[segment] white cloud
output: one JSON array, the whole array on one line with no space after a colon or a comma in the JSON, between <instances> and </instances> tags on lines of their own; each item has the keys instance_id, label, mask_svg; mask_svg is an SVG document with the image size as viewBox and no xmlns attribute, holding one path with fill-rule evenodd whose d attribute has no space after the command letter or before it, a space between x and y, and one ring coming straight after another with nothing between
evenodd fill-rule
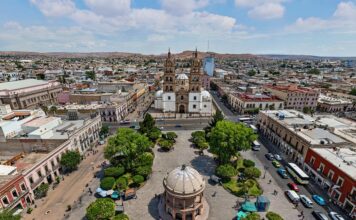
<instances>
[{"instance_id":1,"label":"white cloud","mask_svg":"<svg viewBox=\"0 0 356 220\"><path fill-rule=\"evenodd\" d=\"M248 16L255 19L259 19L264 20L281 18L284 16L285 8L282 3L286 0L235 0L235 5L238 7L244 7L249 9L248 12Z\"/></svg>"},{"instance_id":2,"label":"white cloud","mask_svg":"<svg viewBox=\"0 0 356 220\"><path fill-rule=\"evenodd\" d=\"M352 2L342 2L337 5L336 10L330 18L326 19L315 17L302 18L298 18L295 23L287 27L286 29L293 32L307 32L325 30L329 30L348 31L356 29L356 5Z\"/></svg>"},{"instance_id":3,"label":"white cloud","mask_svg":"<svg viewBox=\"0 0 356 220\"><path fill-rule=\"evenodd\" d=\"M205 7L209 4L209 0L165 0L161 0L162 6L162 8L170 14L179 16L191 13L192 12L197 9L199 9Z\"/></svg>"},{"instance_id":4,"label":"white cloud","mask_svg":"<svg viewBox=\"0 0 356 220\"><path fill-rule=\"evenodd\" d=\"M56 17L69 15L75 11L75 5L73 1L71 0L30 0L32 4L33 4L40 9L39 10L46 16L51 17Z\"/></svg>"},{"instance_id":5,"label":"white cloud","mask_svg":"<svg viewBox=\"0 0 356 220\"><path fill-rule=\"evenodd\" d=\"M129 13L131 9L131 0L84 0L87 6L95 13L99 15L111 17L120 16L124 15Z\"/></svg>"}]
</instances>

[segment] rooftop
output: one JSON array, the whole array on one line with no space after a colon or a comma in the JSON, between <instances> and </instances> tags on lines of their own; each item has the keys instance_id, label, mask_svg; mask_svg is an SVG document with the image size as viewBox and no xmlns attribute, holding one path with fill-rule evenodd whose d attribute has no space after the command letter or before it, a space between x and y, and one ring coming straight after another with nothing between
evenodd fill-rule
<instances>
[{"instance_id":1,"label":"rooftop","mask_svg":"<svg viewBox=\"0 0 356 220\"><path fill-rule=\"evenodd\" d=\"M356 152L355 150L351 150L351 148L336 148L338 149L330 148L313 148L312 150L317 153L322 157L327 160L331 163L349 176L354 180L356 180Z\"/></svg>"},{"instance_id":2,"label":"rooftop","mask_svg":"<svg viewBox=\"0 0 356 220\"><path fill-rule=\"evenodd\" d=\"M281 85L268 85L265 87L270 88L276 90L290 92L307 93L312 93L316 92L316 90L311 88L304 87L300 87L296 85L292 84L290 85L285 85L287 86Z\"/></svg>"},{"instance_id":3,"label":"rooftop","mask_svg":"<svg viewBox=\"0 0 356 220\"><path fill-rule=\"evenodd\" d=\"M348 100L345 100L340 98L336 98L328 96L327 96L320 94L318 101L319 103L323 103L332 105L343 104L352 104L352 101Z\"/></svg>"},{"instance_id":4,"label":"rooftop","mask_svg":"<svg viewBox=\"0 0 356 220\"><path fill-rule=\"evenodd\" d=\"M266 102L281 101L281 102L283 101L274 96L270 96L263 94L258 93L254 94L239 93L235 93L234 96L237 97L243 101L248 102Z\"/></svg>"},{"instance_id":5,"label":"rooftop","mask_svg":"<svg viewBox=\"0 0 356 220\"><path fill-rule=\"evenodd\" d=\"M32 79L27 79L23 80L20 80L16 81L6 82L0 84L0 91L3 90L14 90L29 87L35 86L44 85L48 83L47 81Z\"/></svg>"}]
</instances>

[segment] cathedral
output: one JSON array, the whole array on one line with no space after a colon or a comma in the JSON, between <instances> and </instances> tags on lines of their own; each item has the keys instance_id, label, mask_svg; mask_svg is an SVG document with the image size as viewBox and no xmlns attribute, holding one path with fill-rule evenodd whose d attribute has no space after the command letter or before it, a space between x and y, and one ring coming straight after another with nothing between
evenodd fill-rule
<instances>
[{"instance_id":1,"label":"cathedral","mask_svg":"<svg viewBox=\"0 0 356 220\"><path fill-rule=\"evenodd\" d=\"M164 64L164 73L163 77L162 90L157 91L155 97L155 108L164 111L162 112L179 113L198 114L207 116L212 114L212 98L209 92L202 88L202 73L201 69L202 65L202 61L198 57L197 51L194 52L191 65L189 76L184 73L176 73L176 64L169 51Z\"/></svg>"}]
</instances>

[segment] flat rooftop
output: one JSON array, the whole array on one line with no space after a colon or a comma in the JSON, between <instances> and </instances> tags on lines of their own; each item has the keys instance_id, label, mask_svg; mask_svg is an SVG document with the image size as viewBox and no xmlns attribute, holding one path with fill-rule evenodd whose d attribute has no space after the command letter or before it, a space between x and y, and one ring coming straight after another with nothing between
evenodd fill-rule
<instances>
[{"instance_id":1,"label":"flat rooftop","mask_svg":"<svg viewBox=\"0 0 356 220\"><path fill-rule=\"evenodd\" d=\"M349 148L337 148L339 149L335 150L332 148L312 148L313 151L317 153L322 157L327 160L331 163L336 167L345 173L349 176L355 181L356 179L356 151L352 150Z\"/></svg>"},{"instance_id":2,"label":"flat rooftop","mask_svg":"<svg viewBox=\"0 0 356 220\"><path fill-rule=\"evenodd\" d=\"M36 118L24 124L24 126L33 127L39 127L48 123L54 120L55 120L59 119L55 117L39 117L37 118Z\"/></svg>"},{"instance_id":3,"label":"flat rooftop","mask_svg":"<svg viewBox=\"0 0 356 220\"><path fill-rule=\"evenodd\" d=\"M9 82L0 83L0 91L3 90L14 90L29 87L35 86L44 85L48 83L47 81L32 79L24 79L26 80L21 80Z\"/></svg>"},{"instance_id":4,"label":"flat rooftop","mask_svg":"<svg viewBox=\"0 0 356 220\"><path fill-rule=\"evenodd\" d=\"M12 166L16 166L18 171L21 172L31 167L38 162L44 158L48 153L29 153L31 154L27 154L22 158L16 161L14 165Z\"/></svg>"}]
</instances>

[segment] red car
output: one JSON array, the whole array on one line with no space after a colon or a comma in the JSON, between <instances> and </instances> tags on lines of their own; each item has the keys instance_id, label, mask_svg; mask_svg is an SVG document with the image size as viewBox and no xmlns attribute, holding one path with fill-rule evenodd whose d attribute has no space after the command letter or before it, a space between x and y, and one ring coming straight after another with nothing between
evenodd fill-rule
<instances>
[{"instance_id":1,"label":"red car","mask_svg":"<svg viewBox=\"0 0 356 220\"><path fill-rule=\"evenodd\" d=\"M291 182L287 184L289 188L297 192L299 192L299 188L298 187L295 183Z\"/></svg>"}]
</instances>

